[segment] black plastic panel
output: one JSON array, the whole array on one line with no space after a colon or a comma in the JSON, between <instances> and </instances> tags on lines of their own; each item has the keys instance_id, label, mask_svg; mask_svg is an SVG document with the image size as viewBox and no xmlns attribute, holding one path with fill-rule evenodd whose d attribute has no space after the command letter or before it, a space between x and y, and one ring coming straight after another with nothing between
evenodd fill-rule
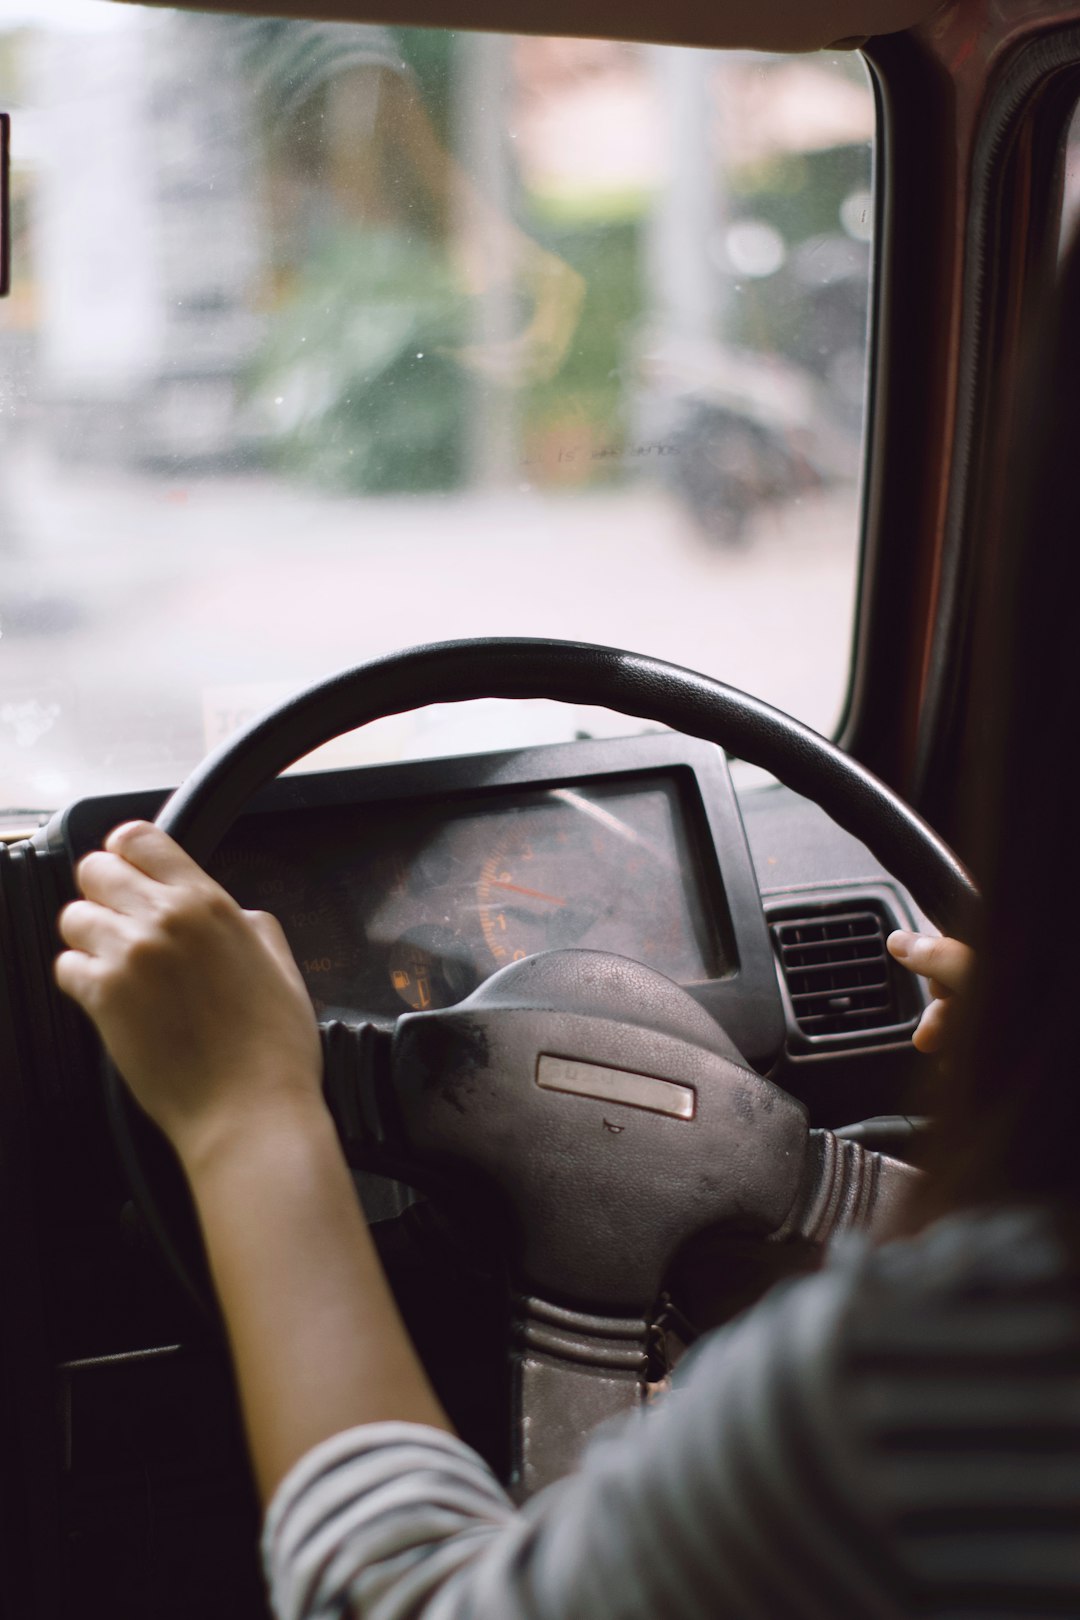
<instances>
[{"instance_id":1,"label":"black plastic panel","mask_svg":"<svg viewBox=\"0 0 1080 1620\"><path fill-rule=\"evenodd\" d=\"M365 819L385 847L388 826L414 824L421 814L434 823L515 808L549 789L670 795L680 872L672 871L670 902L700 917L702 968L681 981L723 1026L752 1066L768 1070L783 1042L783 1018L774 967L754 870L724 755L715 746L671 734L659 734L281 778L257 795L222 847L222 877L259 858L271 872L267 845L291 851L301 896L305 872L324 871L325 887L308 891L315 903L298 909L310 915L294 942L302 965L320 960L318 909L326 907L324 956L331 962L356 947L355 919L362 900L332 889L346 867L363 865L362 851L351 857L346 845L350 811L356 814L356 838L362 839ZM55 818L38 838L66 864L95 847L123 819L154 817L167 794L151 792L81 800ZM381 980L378 995L355 996L343 1006L340 977L327 1011L386 1023L393 1017ZM336 879L327 860L328 843L341 852ZM625 955L636 955L630 935L616 947ZM276 910L271 892L259 897L261 909ZM383 978L395 969L388 957Z\"/></svg>"}]
</instances>

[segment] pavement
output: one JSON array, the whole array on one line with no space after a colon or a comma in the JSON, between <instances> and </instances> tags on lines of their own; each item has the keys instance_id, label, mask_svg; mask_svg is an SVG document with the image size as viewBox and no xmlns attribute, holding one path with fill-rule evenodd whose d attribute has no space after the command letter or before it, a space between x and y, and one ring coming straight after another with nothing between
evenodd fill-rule
<instances>
[{"instance_id":1,"label":"pavement","mask_svg":"<svg viewBox=\"0 0 1080 1620\"><path fill-rule=\"evenodd\" d=\"M493 634L577 638L628 647L707 671L829 732L839 715L849 664L857 548L855 491L841 488L761 511L738 550L707 543L668 493L645 480L606 491L539 491L526 485L496 492L367 498L333 496L266 474L172 479L65 465L25 435L6 444L0 471L0 806L52 807L84 794L172 784L233 726L304 683L395 648L451 637ZM325 763L424 756L641 729L606 711L488 701L382 722L326 754Z\"/></svg>"}]
</instances>

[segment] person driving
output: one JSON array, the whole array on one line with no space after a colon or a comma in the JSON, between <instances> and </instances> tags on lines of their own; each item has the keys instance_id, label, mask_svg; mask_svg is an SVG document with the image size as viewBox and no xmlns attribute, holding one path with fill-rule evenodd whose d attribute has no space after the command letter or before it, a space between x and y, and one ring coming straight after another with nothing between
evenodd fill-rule
<instances>
[{"instance_id":1,"label":"person driving","mask_svg":"<svg viewBox=\"0 0 1080 1620\"><path fill-rule=\"evenodd\" d=\"M1071 254L1015 466L1014 517L980 612L983 644L970 759L972 850L986 900L982 945L894 933L892 955L929 980L934 999L914 1039L922 1051L950 1048L950 1072L938 1098L930 1172L891 1240L845 1236L816 1275L780 1285L742 1317L700 1343L669 1395L594 1439L577 1471L517 1509L482 1459L455 1436L406 1335L368 1234L322 1093L318 1034L309 1000L276 921L241 909L160 831L144 822L122 826L77 869L82 897L63 911L56 980L90 1015L135 1097L171 1140L191 1184L229 1337L265 1521L262 1556L280 1620L376 1615L381 1620L686 1620L691 1616L1037 1617L1080 1613L1080 1181L1072 1022L1077 946L1070 748L1080 707L1068 585L1076 520L1072 380L1080 367L1080 254ZM1052 885L1034 868L1037 849L1057 857ZM1022 762L1039 758L1038 792Z\"/></svg>"}]
</instances>

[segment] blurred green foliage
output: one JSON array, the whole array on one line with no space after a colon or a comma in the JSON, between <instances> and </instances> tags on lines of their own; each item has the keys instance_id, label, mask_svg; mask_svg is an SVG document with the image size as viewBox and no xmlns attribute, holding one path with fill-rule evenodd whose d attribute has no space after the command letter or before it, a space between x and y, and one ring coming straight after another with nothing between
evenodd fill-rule
<instances>
[{"instance_id":1,"label":"blurred green foliage","mask_svg":"<svg viewBox=\"0 0 1080 1620\"><path fill-rule=\"evenodd\" d=\"M845 238L841 220L841 206L852 193L871 191L870 153L862 143L800 153L784 153L732 171L729 176L728 223L751 220L771 226L782 238L787 260L775 274L758 279L733 276L725 323L728 341L742 348L783 355L813 368L815 306L824 298L847 297L852 304L850 318L857 333L865 306L866 277L861 267L869 248ZM839 243L859 272L844 295L838 280L830 293L827 278L836 272L838 255L828 245ZM821 277L808 273L810 255L821 252Z\"/></svg>"},{"instance_id":2,"label":"blurred green foliage","mask_svg":"<svg viewBox=\"0 0 1080 1620\"><path fill-rule=\"evenodd\" d=\"M402 57L415 76L421 99L436 135L445 147L453 146L453 115L455 34L449 31L415 28L397 28L389 31L400 49Z\"/></svg>"},{"instance_id":3,"label":"blurred green foliage","mask_svg":"<svg viewBox=\"0 0 1080 1620\"><path fill-rule=\"evenodd\" d=\"M836 233L840 228L840 207L853 191L870 189L869 155L864 144L852 144L799 153L779 153L761 161L731 170L728 181L731 218L752 217L773 225L790 246L814 235Z\"/></svg>"},{"instance_id":4,"label":"blurred green foliage","mask_svg":"<svg viewBox=\"0 0 1080 1620\"><path fill-rule=\"evenodd\" d=\"M465 327L464 299L439 249L422 236L408 236L398 230L340 227L313 252L288 303L277 313L250 380L251 397L267 424L269 454L281 465L335 488L371 492L440 490L460 482L463 444L461 371L448 352L461 342Z\"/></svg>"},{"instance_id":5,"label":"blurred green foliage","mask_svg":"<svg viewBox=\"0 0 1080 1620\"><path fill-rule=\"evenodd\" d=\"M464 423L477 389L496 389L498 384L470 375L455 357L455 348L469 341L469 305L440 245L419 234L355 227L334 231L310 256L286 304L276 313L250 380L250 396L266 426L267 453L279 465L330 487L368 493L436 491L458 487L466 476ZM624 223L591 228L565 227L544 232L544 245L581 273L589 291L563 365L553 378L502 393L528 439L568 426L602 438L605 446L620 446L624 355L640 309L641 291L636 226ZM599 460L593 470L598 480L610 477L614 460ZM522 307L519 318L526 323L532 310Z\"/></svg>"},{"instance_id":6,"label":"blurred green foliage","mask_svg":"<svg viewBox=\"0 0 1080 1620\"><path fill-rule=\"evenodd\" d=\"M345 226L308 238L297 278L274 320L250 381L264 421L269 452L280 464L331 487L360 492L429 491L458 488L469 476L467 424L480 406L506 409L540 481L548 474L542 446L576 438L585 449L576 458L575 482L603 482L622 475L628 412L634 407L634 344L648 297L642 248L650 195L589 196L575 209L564 200L520 195L515 212L524 231L582 275L587 297L565 356L555 375L515 388L472 373L455 354L477 341L474 310L449 257L446 221L406 175L394 178L409 225ZM776 272L756 278L717 271L724 342L746 350L781 355L815 372L850 330L858 340L865 304L865 279L844 281L843 251L864 251L844 237L840 214L845 198L870 187L868 152L861 144L818 151L777 154L730 171L724 180L726 225L748 220L770 226L782 240L786 259ZM456 36L442 32L403 29L394 33L441 146L454 148ZM517 308L518 330L524 330L534 312L522 293Z\"/></svg>"},{"instance_id":7,"label":"blurred green foliage","mask_svg":"<svg viewBox=\"0 0 1080 1620\"><path fill-rule=\"evenodd\" d=\"M522 413L525 432L540 433L559 425L578 424L602 434L605 444L619 449L625 432L621 414L627 402L624 372L641 311L643 295L639 226L635 221L595 225L564 225L544 230L541 243L583 276L587 290L583 309L564 361L554 377L526 388ZM609 478L614 462L599 462L595 470L598 477Z\"/></svg>"}]
</instances>

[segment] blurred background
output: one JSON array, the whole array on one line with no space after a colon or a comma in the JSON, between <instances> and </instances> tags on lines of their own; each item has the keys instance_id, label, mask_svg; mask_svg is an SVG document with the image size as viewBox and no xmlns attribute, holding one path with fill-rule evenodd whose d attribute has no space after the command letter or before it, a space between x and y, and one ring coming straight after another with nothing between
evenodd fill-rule
<instances>
[{"instance_id":1,"label":"blurred background","mask_svg":"<svg viewBox=\"0 0 1080 1620\"><path fill-rule=\"evenodd\" d=\"M172 783L229 730L300 683L398 646L463 634L545 634L620 644L704 669L829 730L840 715L851 652L872 246L872 91L857 55L790 58L173 13L95 0L8 0L0 24L0 105L13 113L13 295L0 305L0 810L47 809L83 793ZM328 764L628 731L633 722L597 711L489 703L390 720L323 753Z\"/></svg>"}]
</instances>

